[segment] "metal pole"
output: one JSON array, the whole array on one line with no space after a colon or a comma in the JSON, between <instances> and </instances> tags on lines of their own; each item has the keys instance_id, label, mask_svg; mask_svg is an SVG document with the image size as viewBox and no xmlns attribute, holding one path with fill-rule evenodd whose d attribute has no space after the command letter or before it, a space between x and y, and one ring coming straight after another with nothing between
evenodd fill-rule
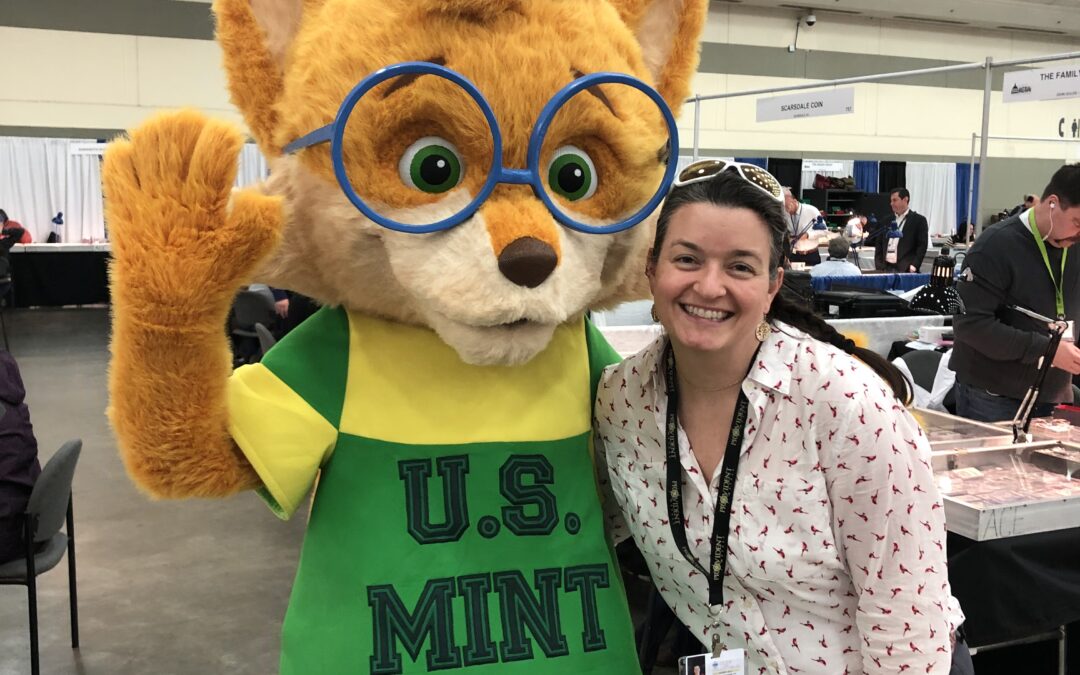
<instances>
[{"instance_id":1,"label":"metal pole","mask_svg":"<svg viewBox=\"0 0 1080 675\"><path fill-rule=\"evenodd\" d=\"M1067 630L1066 625L1059 626L1060 635L1058 643L1058 675L1066 675L1067 661Z\"/></svg>"},{"instance_id":2,"label":"metal pole","mask_svg":"<svg viewBox=\"0 0 1080 675\"><path fill-rule=\"evenodd\" d=\"M992 90L993 68L993 57L985 57L985 73L981 130L979 168L980 166L978 187L979 185L980 201L985 197L986 165L989 137L989 121ZM975 231L977 237L982 231L982 219L975 213ZM976 167L972 165L972 173ZM983 206L984 202L978 206Z\"/></svg>"},{"instance_id":3,"label":"metal pole","mask_svg":"<svg viewBox=\"0 0 1080 675\"><path fill-rule=\"evenodd\" d=\"M878 74L838 79L805 84L746 91L717 94L705 96L695 96L692 100L711 100L782 92L803 90L866 82L876 82L893 79L932 74L980 69L985 67L985 63L968 63L891 73Z\"/></svg>"},{"instance_id":4,"label":"metal pole","mask_svg":"<svg viewBox=\"0 0 1080 675\"><path fill-rule=\"evenodd\" d=\"M878 82L893 79L931 74L982 69L987 67L985 62L967 63L897 72L837 79L805 84L702 96L696 95L692 100L711 100L736 97L794 91L868 82ZM1080 51L1063 53L995 62L988 58L991 63L991 68L1040 63L1080 58Z\"/></svg>"},{"instance_id":5,"label":"metal pole","mask_svg":"<svg viewBox=\"0 0 1080 675\"><path fill-rule=\"evenodd\" d=\"M1006 67L1016 65L1023 65L1070 59L1073 58L1080 58L1080 51L1070 52L1036 57L1032 57L993 62L993 67Z\"/></svg>"},{"instance_id":6,"label":"metal pole","mask_svg":"<svg viewBox=\"0 0 1080 675\"><path fill-rule=\"evenodd\" d=\"M970 161L969 166L969 173L968 196L966 213L967 215L967 225L964 232L964 238L965 244L969 243L972 232L972 225L978 220L973 217L972 211L974 188L974 169L975 147L977 134L972 134Z\"/></svg>"},{"instance_id":7,"label":"metal pole","mask_svg":"<svg viewBox=\"0 0 1080 675\"><path fill-rule=\"evenodd\" d=\"M692 158L695 163L699 158L700 114L700 104L701 100L700 96L694 96L694 116L693 139L693 149Z\"/></svg>"},{"instance_id":8,"label":"metal pole","mask_svg":"<svg viewBox=\"0 0 1080 675\"><path fill-rule=\"evenodd\" d=\"M1076 143L1080 142L1075 139L1069 138L1052 138L1038 137L1016 136L1009 136L989 135L990 140L1005 140L1027 142L1042 142L1065 143ZM973 136L978 137L978 134L973 134Z\"/></svg>"}]
</instances>

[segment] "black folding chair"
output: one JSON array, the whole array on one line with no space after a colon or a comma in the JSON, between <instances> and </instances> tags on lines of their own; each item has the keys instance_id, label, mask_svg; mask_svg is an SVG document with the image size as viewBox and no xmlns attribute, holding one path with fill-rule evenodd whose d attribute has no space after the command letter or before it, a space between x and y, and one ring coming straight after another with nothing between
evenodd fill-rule
<instances>
[{"instance_id":1,"label":"black folding chair","mask_svg":"<svg viewBox=\"0 0 1080 675\"><path fill-rule=\"evenodd\" d=\"M71 486L76 465L82 446L82 440L72 440L64 444L44 467L33 488L24 516L24 540L26 544L25 558L11 561L0 565L0 585L27 585L32 675L40 675L38 636L36 577L56 566L67 551L72 647L79 648L76 571ZM59 531L66 521L66 533Z\"/></svg>"}]
</instances>

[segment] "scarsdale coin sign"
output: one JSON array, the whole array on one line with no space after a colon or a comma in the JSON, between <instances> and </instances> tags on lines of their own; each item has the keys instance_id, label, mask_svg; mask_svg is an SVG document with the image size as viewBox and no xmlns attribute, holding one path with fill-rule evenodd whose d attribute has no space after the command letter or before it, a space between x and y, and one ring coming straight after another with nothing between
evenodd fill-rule
<instances>
[{"instance_id":1,"label":"scarsdale coin sign","mask_svg":"<svg viewBox=\"0 0 1080 675\"><path fill-rule=\"evenodd\" d=\"M1044 69L1015 71L1005 73L1003 87L1003 99L1005 103L1024 101L1054 100L1080 97L1080 63L1068 63Z\"/></svg>"},{"instance_id":2,"label":"scarsdale coin sign","mask_svg":"<svg viewBox=\"0 0 1080 675\"><path fill-rule=\"evenodd\" d=\"M757 100L757 122L773 121L832 115L850 114L854 113L854 88L799 92L795 94Z\"/></svg>"}]
</instances>

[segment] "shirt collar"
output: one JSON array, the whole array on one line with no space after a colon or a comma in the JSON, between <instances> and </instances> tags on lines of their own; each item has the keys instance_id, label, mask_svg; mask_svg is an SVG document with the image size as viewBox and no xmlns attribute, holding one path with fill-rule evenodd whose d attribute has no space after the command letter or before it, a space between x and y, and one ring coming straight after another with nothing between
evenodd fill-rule
<instances>
[{"instance_id":1,"label":"shirt collar","mask_svg":"<svg viewBox=\"0 0 1080 675\"><path fill-rule=\"evenodd\" d=\"M772 321L771 331L761 346L746 378L763 389L774 391L783 396L789 395L793 368L798 356L797 344L808 336L804 333L782 322ZM665 390L662 356L668 341L667 335L663 333L647 346L642 356L642 364L646 372L651 373L651 380L658 389Z\"/></svg>"},{"instance_id":2,"label":"shirt collar","mask_svg":"<svg viewBox=\"0 0 1080 675\"><path fill-rule=\"evenodd\" d=\"M906 220L907 215L911 212L909 208L908 210L906 210L901 214L897 216L896 217L896 222L900 223Z\"/></svg>"}]
</instances>

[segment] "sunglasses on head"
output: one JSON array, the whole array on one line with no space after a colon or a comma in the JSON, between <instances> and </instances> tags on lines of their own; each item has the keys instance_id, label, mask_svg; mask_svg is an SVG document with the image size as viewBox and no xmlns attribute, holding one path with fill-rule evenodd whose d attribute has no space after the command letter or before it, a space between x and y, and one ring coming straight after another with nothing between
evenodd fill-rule
<instances>
[{"instance_id":1,"label":"sunglasses on head","mask_svg":"<svg viewBox=\"0 0 1080 675\"><path fill-rule=\"evenodd\" d=\"M767 193L775 200L782 203L784 199L783 188L774 176L762 168L752 164L740 162L731 162L723 160L701 160L688 166L681 172L673 183L673 187L680 187L709 180L726 171L732 171L751 184Z\"/></svg>"}]
</instances>

